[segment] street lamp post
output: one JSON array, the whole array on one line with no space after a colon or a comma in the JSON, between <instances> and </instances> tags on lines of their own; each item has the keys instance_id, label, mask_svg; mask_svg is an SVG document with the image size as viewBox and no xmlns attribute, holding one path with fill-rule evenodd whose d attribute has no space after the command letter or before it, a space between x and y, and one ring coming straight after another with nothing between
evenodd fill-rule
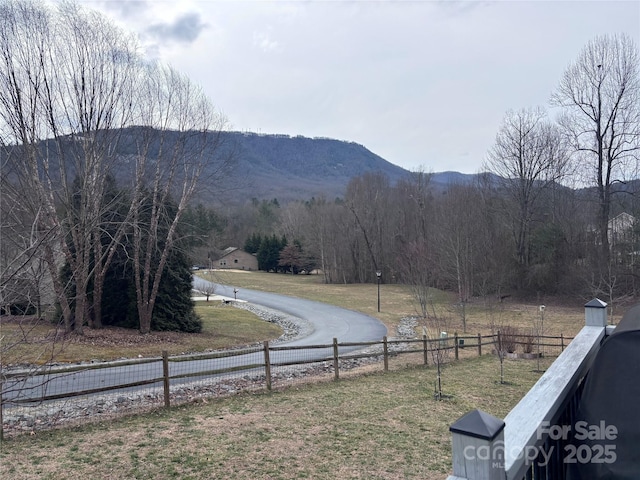
<instances>
[{"instance_id":1,"label":"street lamp post","mask_svg":"<svg viewBox=\"0 0 640 480\"><path fill-rule=\"evenodd\" d=\"M537 341L538 345L537 358L537 366L539 372L540 370L540 365L541 347L541 343L540 341L544 331L544 319L545 305L539 305L540 318L540 322L537 333Z\"/></svg>"},{"instance_id":2,"label":"street lamp post","mask_svg":"<svg viewBox=\"0 0 640 480\"><path fill-rule=\"evenodd\" d=\"M376 271L377 283L377 311L380 312L380 283L382 272L380 271Z\"/></svg>"}]
</instances>

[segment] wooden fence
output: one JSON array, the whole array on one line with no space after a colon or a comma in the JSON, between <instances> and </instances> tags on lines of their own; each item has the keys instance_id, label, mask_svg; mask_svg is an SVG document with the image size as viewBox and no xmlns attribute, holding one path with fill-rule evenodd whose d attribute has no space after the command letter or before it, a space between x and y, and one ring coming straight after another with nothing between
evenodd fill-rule
<instances>
[{"instance_id":1,"label":"wooden fence","mask_svg":"<svg viewBox=\"0 0 640 480\"><path fill-rule=\"evenodd\" d=\"M67 366L48 366L25 370L11 371L5 368L0 375L0 425L4 412L25 405L41 405L52 401L103 394L116 391L129 392L152 387L156 389L161 388L163 405L167 407L171 406L171 391L181 385L192 385L203 381L214 382L232 378L254 378L265 388L271 391L274 383L274 371L312 365L323 365L325 372L332 372L335 380L339 379L341 370L353 368L353 361L363 360L369 363L382 363L384 371L388 371L390 359L412 355L412 361L426 365L494 353L502 341L499 332L494 335L456 335L433 339L424 336L420 339L383 339L377 342L339 342L334 338L332 344L299 346L271 345L267 342L252 347L201 354L170 356L164 351L160 357ZM571 339L560 335L535 337L535 348L547 348L546 355L558 355ZM516 342L522 345L531 345L532 341L521 335Z\"/></svg>"}]
</instances>

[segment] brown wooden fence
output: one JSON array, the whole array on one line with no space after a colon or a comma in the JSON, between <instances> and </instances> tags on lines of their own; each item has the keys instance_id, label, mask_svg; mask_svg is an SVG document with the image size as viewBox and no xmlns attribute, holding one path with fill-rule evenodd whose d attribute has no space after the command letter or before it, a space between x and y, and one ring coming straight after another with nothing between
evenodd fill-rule
<instances>
[{"instance_id":1,"label":"brown wooden fence","mask_svg":"<svg viewBox=\"0 0 640 480\"><path fill-rule=\"evenodd\" d=\"M284 385L293 380L307 381L310 376L321 374L332 375L335 380L340 379L340 373L364 364L382 364L383 371L388 371L392 360L398 365L417 364L426 365L495 353L502 340L499 332L494 335L456 335L433 339L424 336L418 339L383 339L377 342L339 342L335 338L331 344L298 346L272 345L268 342L250 347L202 354L170 356L164 351L160 357L110 362L64 366L48 366L25 370L3 369L0 376L0 421L21 406L46 406L56 401L79 398L89 401L99 395L142 392L146 399L168 407L172 404L172 394L176 404L185 399L175 392L193 391L199 388L215 396L244 389L272 389L275 384ZM519 336L516 342L523 351L531 347L541 350L548 356L558 355L571 339L561 335L530 338Z\"/></svg>"}]
</instances>

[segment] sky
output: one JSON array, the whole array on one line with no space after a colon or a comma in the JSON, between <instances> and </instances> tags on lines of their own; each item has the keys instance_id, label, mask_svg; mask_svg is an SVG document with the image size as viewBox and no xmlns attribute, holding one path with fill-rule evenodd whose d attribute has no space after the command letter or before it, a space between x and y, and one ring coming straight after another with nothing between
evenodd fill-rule
<instances>
[{"instance_id":1,"label":"sky","mask_svg":"<svg viewBox=\"0 0 640 480\"><path fill-rule=\"evenodd\" d=\"M557 113L548 103L564 72L588 42L600 34L628 33L640 48L640 1L348 1L232 1L80 0L86 6L102 11L123 27L137 34L147 55L173 66L203 88L217 108L227 116L232 131L326 137L359 143L389 161L406 169L430 172L455 171L466 173L479 172L507 110L544 106L552 119Z\"/></svg>"}]
</instances>

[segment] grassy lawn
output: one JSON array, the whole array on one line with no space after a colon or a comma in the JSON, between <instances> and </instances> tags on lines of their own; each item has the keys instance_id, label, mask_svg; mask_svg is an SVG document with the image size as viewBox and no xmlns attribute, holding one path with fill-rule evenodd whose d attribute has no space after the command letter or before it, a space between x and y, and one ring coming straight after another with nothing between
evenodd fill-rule
<instances>
[{"instance_id":1,"label":"grassy lawn","mask_svg":"<svg viewBox=\"0 0 640 480\"><path fill-rule=\"evenodd\" d=\"M299 275L271 274L262 272L216 271L209 274L202 274L203 278L238 287L272 292L306 298L332 304L366 313L383 321L389 329L390 336L402 317L417 315L419 308L408 287L404 285L388 284L381 284L381 312L377 312L377 284L324 284L322 275ZM489 333L491 323L497 326L510 325L524 330L532 328L534 320L539 319L539 302L522 302L509 298L500 303L492 296L488 299L474 299L466 306L467 332L471 334ZM559 335L574 336L584 325L584 301L580 299L559 301L549 298L544 300L546 307L544 315L544 330L546 335ZM451 330L462 334L463 328L460 308L456 306L456 297L452 294L434 290L434 305L438 314L448 318Z\"/></svg>"},{"instance_id":2,"label":"grassy lawn","mask_svg":"<svg viewBox=\"0 0 640 480\"><path fill-rule=\"evenodd\" d=\"M451 440L449 424L476 407L503 418L539 377L536 360L505 360L505 384L501 384L498 358L490 354L476 357L470 349L469 358L447 365L443 374L444 401L434 401L435 367L413 366L392 369L385 375L378 364L342 375L339 382L325 380L310 384L298 383L287 389L209 400L106 422L9 438L0 448L0 477L16 479L299 479L359 478L364 479L444 479L451 469ZM83 338L67 340L60 356L70 361L156 355L165 349L173 353L197 351L251 343L277 337L280 330L249 313L218 302L202 302L196 307L204 322L204 331L197 335L153 333L149 336L120 331L109 346L100 342L99 331L86 333ZM377 285L324 285L320 276L299 276L236 272L215 272L215 281L235 286L304 297L360 311L383 320L392 336L402 317L415 315L417 310L408 287L400 285L381 285L381 312L377 313ZM489 333L491 324L530 328L539 313L537 304L474 301L466 307L468 333ZM572 336L584 325L583 301L568 305L546 300L545 333ZM436 298L438 315L449 317L451 329L462 333L461 317L452 297L438 291ZM8 336L24 334L19 326L2 324L3 343ZM52 332L43 325L35 325L43 341ZM543 368L553 359L544 358Z\"/></svg>"},{"instance_id":3,"label":"grassy lawn","mask_svg":"<svg viewBox=\"0 0 640 480\"><path fill-rule=\"evenodd\" d=\"M216 302L197 302L196 310L203 320L203 332L199 334L187 334L172 332L153 332L148 335L141 335L135 330L109 328L94 330L86 328L84 335L63 335L47 322L28 319L20 321L0 318L0 348L2 364L64 362L159 356L164 349L171 354L204 351L232 346L239 346L276 338L282 333L277 326L263 321L249 312ZM407 286L381 284L381 312L377 312L377 284L331 285L324 284L320 275L289 275L252 272L219 271L201 274L205 278L229 285L302 297L340 306L365 313L380 319L387 326L390 336L395 335L395 328L403 317L417 315L418 308ZM468 334L490 334L492 322L495 326L510 325L526 330L530 329L539 312L537 303L528 304L508 300L502 303L491 299L471 301L466 307L467 329ZM545 314L545 334L574 336L584 324L583 301L577 300L572 304L547 302ZM455 296L442 292L434 292L434 303L439 315L447 318L449 331L463 333L463 325L459 308L455 306Z\"/></svg>"},{"instance_id":4,"label":"grassy lawn","mask_svg":"<svg viewBox=\"0 0 640 480\"><path fill-rule=\"evenodd\" d=\"M270 393L237 396L164 410L105 423L12 438L2 444L0 463L3 478L22 479L269 479L325 479L348 478L375 479L444 479L451 468L451 449L450 424L469 410L479 408L502 418L536 380L535 362L519 360L505 362L505 384L499 384L499 364L494 356L487 355L446 366L443 375L443 391L451 397L440 402L433 399L434 368L416 367L384 373L367 374L345 380L300 386Z\"/></svg>"},{"instance_id":5,"label":"grassy lawn","mask_svg":"<svg viewBox=\"0 0 640 480\"><path fill-rule=\"evenodd\" d=\"M52 360L59 362L74 362L90 360L110 360L122 358L159 356L165 349L171 355L187 352L199 352L229 347L240 346L277 338L281 335L282 331L279 327L271 323L265 322L250 312L217 302L204 302L196 302L196 311L203 321L203 331L198 334L190 334L174 332L153 332L147 335L141 335L135 330L119 328L93 329L85 328L84 336L72 335L65 336L55 330L50 323L43 320L37 321L30 319L6 321L1 324L0 348L3 364L22 363L45 363Z\"/></svg>"}]
</instances>

